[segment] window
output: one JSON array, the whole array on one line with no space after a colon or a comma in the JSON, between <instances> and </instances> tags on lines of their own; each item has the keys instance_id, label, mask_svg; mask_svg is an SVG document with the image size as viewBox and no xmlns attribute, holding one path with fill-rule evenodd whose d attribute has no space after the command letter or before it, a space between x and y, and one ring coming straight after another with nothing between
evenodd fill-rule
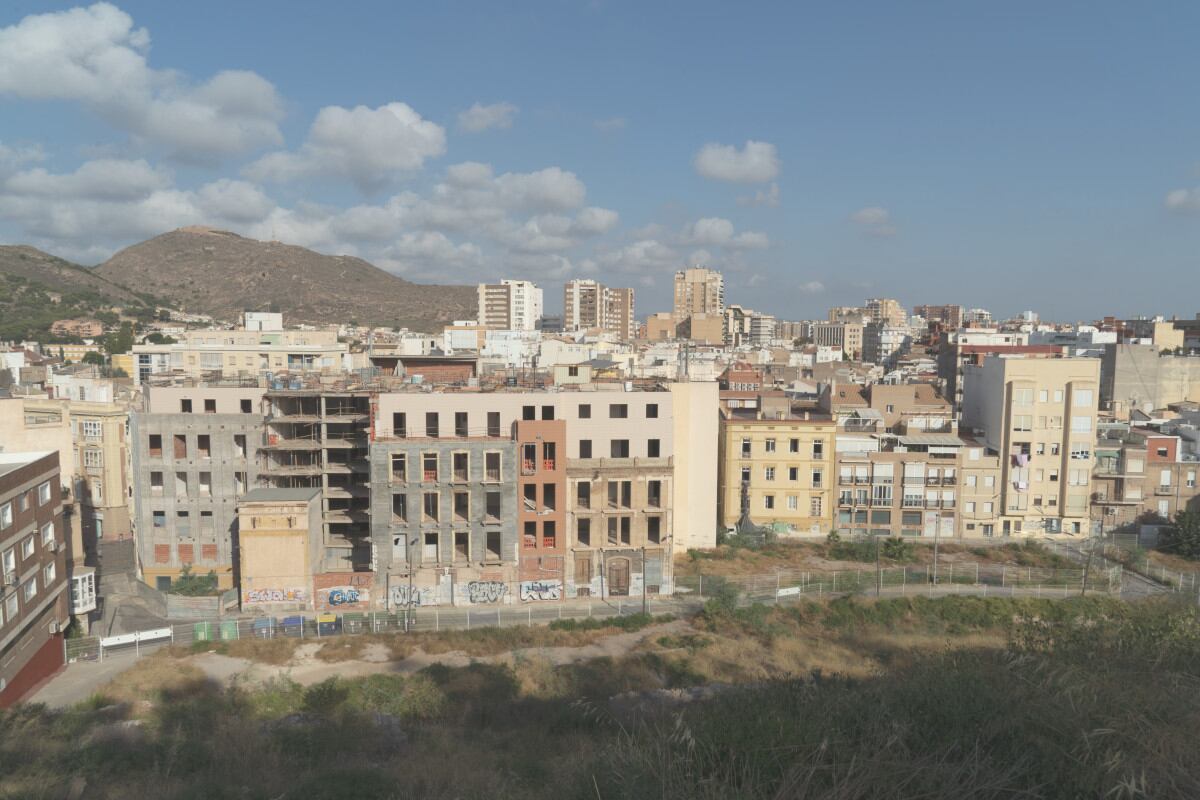
<instances>
[{"instance_id":1,"label":"window","mask_svg":"<svg viewBox=\"0 0 1200 800\"><path fill-rule=\"evenodd\" d=\"M460 483L464 483L469 481L469 454L465 452L456 452L452 454L452 481Z\"/></svg>"},{"instance_id":2,"label":"window","mask_svg":"<svg viewBox=\"0 0 1200 800\"><path fill-rule=\"evenodd\" d=\"M556 486L552 483L543 484L542 493L542 504L545 509L552 511L556 511Z\"/></svg>"},{"instance_id":3,"label":"window","mask_svg":"<svg viewBox=\"0 0 1200 800\"><path fill-rule=\"evenodd\" d=\"M1156 453L1157 457L1164 458L1168 456L1168 447L1156 447Z\"/></svg>"},{"instance_id":4,"label":"window","mask_svg":"<svg viewBox=\"0 0 1200 800\"><path fill-rule=\"evenodd\" d=\"M187 459L187 446L186 435L173 435L173 456L177 459Z\"/></svg>"},{"instance_id":5,"label":"window","mask_svg":"<svg viewBox=\"0 0 1200 800\"><path fill-rule=\"evenodd\" d=\"M592 440L580 440L579 445L579 457L582 459L588 459L592 458Z\"/></svg>"},{"instance_id":6,"label":"window","mask_svg":"<svg viewBox=\"0 0 1200 800\"><path fill-rule=\"evenodd\" d=\"M590 534L591 522L591 518L581 518L577 520L577 541L580 546L588 547L591 546L591 538Z\"/></svg>"},{"instance_id":7,"label":"window","mask_svg":"<svg viewBox=\"0 0 1200 800\"><path fill-rule=\"evenodd\" d=\"M769 466L764 468L764 479L768 481L775 481L776 468L773 466Z\"/></svg>"},{"instance_id":8,"label":"window","mask_svg":"<svg viewBox=\"0 0 1200 800\"><path fill-rule=\"evenodd\" d=\"M438 533L433 531L424 533L423 543L422 562L435 563L439 561L439 548Z\"/></svg>"},{"instance_id":9,"label":"window","mask_svg":"<svg viewBox=\"0 0 1200 800\"><path fill-rule=\"evenodd\" d=\"M659 480L651 480L647 482L647 506L655 508L662 508L662 482Z\"/></svg>"},{"instance_id":10,"label":"window","mask_svg":"<svg viewBox=\"0 0 1200 800\"><path fill-rule=\"evenodd\" d=\"M818 495L815 495L810 498L810 516L817 517L822 516L822 497Z\"/></svg>"},{"instance_id":11,"label":"window","mask_svg":"<svg viewBox=\"0 0 1200 800\"><path fill-rule=\"evenodd\" d=\"M487 531L485 537L485 560L489 562L495 562L501 560L501 535L499 531Z\"/></svg>"},{"instance_id":12,"label":"window","mask_svg":"<svg viewBox=\"0 0 1200 800\"><path fill-rule=\"evenodd\" d=\"M984 478L984 488L994 488L995 484L995 475L985 475Z\"/></svg>"},{"instance_id":13,"label":"window","mask_svg":"<svg viewBox=\"0 0 1200 800\"><path fill-rule=\"evenodd\" d=\"M975 501L966 501L964 504L964 508L965 512L971 514L975 513L976 505Z\"/></svg>"},{"instance_id":14,"label":"window","mask_svg":"<svg viewBox=\"0 0 1200 800\"><path fill-rule=\"evenodd\" d=\"M791 438L789 441L789 453L799 453L800 449L800 440L797 438Z\"/></svg>"},{"instance_id":15,"label":"window","mask_svg":"<svg viewBox=\"0 0 1200 800\"><path fill-rule=\"evenodd\" d=\"M52 585L56 577L56 562L51 561L43 568L43 584L48 587Z\"/></svg>"},{"instance_id":16,"label":"window","mask_svg":"<svg viewBox=\"0 0 1200 800\"><path fill-rule=\"evenodd\" d=\"M533 475L537 469L537 447L535 443L523 443L521 446L521 475Z\"/></svg>"},{"instance_id":17,"label":"window","mask_svg":"<svg viewBox=\"0 0 1200 800\"><path fill-rule=\"evenodd\" d=\"M407 522L407 496L403 494L392 494L392 522Z\"/></svg>"},{"instance_id":18,"label":"window","mask_svg":"<svg viewBox=\"0 0 1200 800\"><path fill-rule=\"evenodd\" d=\"M244 493L248 484L248 475L245 471L234 472L234 488L235 494L239 496Z\"/></svg>"},{"instance_id":19,"label":"window","mask_svg":"<svg viewBox=\"0 0 1200 800\"><path fill-rule=\"evenodd\" d=\"M211 458L211 440L209 435L205 434L201 434L197 436L197 444L198 454L200 458L205 459Z\"/></svg>"},{"instance_id":20,"label":"window","mask_svg":"<svg viewBox=\"0 0 1200 800\"><path fill-rule=\"evenodd\" d=\"M989 515L993 513L994 508L994 504L990 501L982 502L982 507L983 513Z\"/></svg>"},{"instance_id":21,"label":"window","mask_svg":"<svg viewBox=\"0 0 1200 800\"><path fill-rule=\"evenodd\" d=\"M647 443L647 456L650 458L656 458L660 457L660 439L649 439Z\"/></svg>"},{"instance_id":22,"label":"window","mask_svg":"<svg viewBox=\"0 0 1200 800\"><path fill-rule=\"evenodd\" d=\"M918 526L922 524L922 513L918 511L902 511L902 525L907 526Z\"/></svg>"},{"instance_id":23,"label":"window","mask_svg":"<svg viewBox=\"0 0 1200 800\"><path fill-rule=\"evenodd\" d=\"M148 438L148 445L149 455L152 457L162 457L162 436L159 434L150 434Z\"/></svg>"},{"instance_id":24,"label":"window","mask_svg":"<svg viewBox=\"0 0 1200 800\"><path fill-rule=\"evenodd\" d=\"M216 403L215 399L204 399L204 413L216 413Z\"/></svg>"},{"instance_id":25,"label":"window","mask_svg":"<svg viewBox=\"0 0 1200 800\"><path fill-rule=\"evenodd\" d=\"M406 413L398 412L392 414L393 437L403 438L407 437Z\"/></svg>"},{"instance_id":26,"label":"window","mask_svg":"<svg viewBox=\"0 0 1200 800\"><path fill-rule=\"evenodd\" d=\"M38 502L39 506L49 503L51 499L51 485L49 481L41 483L38 487Z\"/></svg>"},{"instance_id":27,"label":"window","mask_svg":"<svg viewBox=\"0 0 1200 800\"><path fill-rule=\"evenodd\" d=\"M181 413L192 413L192 399L181 399L180 403Z\"/></svg>"},{"instance_id":28,"label":"window","mask_svg":"<svg viewBox=\"0 0 1200 800\"><path fill-rule=\"evenodd\" d=\"M499 521L501 514L502 503L501 496L501 492L490 490L485 494L485 517L490 521Z\"/></svg>"},{"instance_id":29,"label":"window","mask_svg":"<svg viewBox=\"0 0 1200 800\"><path fill-rule=\"evenodd\" d=\"M55 540L55 527L53 522L49 522L41 528L41 536L42 544L47 546L52 544Z\"/></svg>"},{"instance_id":30,"label":"window","mask_svg":"<svg viewBox=\"0 0 1200 800\"><path fill-rule=\"evenodd\" d=\"M1071 428L1072 432L1081 433L1086 433L1092 431L1092 417L1072 417L1071 424Z\"/></svg>"},{"instance_id":31,"label":"window","mask_svg":"<svg viewBox=\"0 0 1200 800\"><path fill-rule=\"evenodd\" d=\"M186 537L191 535L190 526L190 516L188 511L177 511L176 531L177 535Z\"/></svg>"},{"instance_id":32,"label":"window","mask_svg":"<svg viewBox=\"0 0 1200 800\"><path fill-rule=\"evenodd\" d=\"M165 511L159 510L152 511L152 523L154 528L161 529L166 527L165 520Z\"/></svg>"},{"instance_id":33,"label":"window","mask_svg":"<svg viewBox=\"0 0 1200 800\"><path fill-rule=\"evenodd\" d=\"M437 522L439 518L439 492L425 492L423 495L423 519L427 521Z\"/></svg>"},{"instance_id":34,"label":"window","mask_svg":"<svg viewBox=\"0 0 1200 800\"><path fill-rule=\"evenodd\" d=\"M818 469L814 469L811 474L812 482L812 488L822 488L823 482L823 470Z\"/></svg>"},{"instance_id":35,"label":"window","mask_svg":"<svg viewBox=\"0 0 1200 800\"><path fill-rule=\"evenodd\" d=\"M522 406L522 420L527 421L536 420L536 406L530 405Z\"/></svg>"},{"instance_id":36,"label":"window","mask_svg":"<svg viewBox=\"0 0 1200 800\"><path fill-rule=\"evenodd\" d=\"M546 548L555 548L557 545L557 537L556 522L552 520L548 520L543 523L542 532L542 546Z\"/></svg>"},{"instance_id":37,"label":"window","mask_svg":"<svg viewBox=\"0 0 1200 800\"><path fill-rule=\"evenodd\" d=\"M1186 486L1189 488L1194 488L1196 485L1196 471L1188 471L1186 474Z\"/></svg>"},{"instance_id":38,"label":"window","mask_svg":"<svg viewBox=\"0 0 1200 800\"><path fill-rule=\"evenodd\" d=\"M238 458L245 458L247 453L246 438L245 434L236 434L233 436L234 450L234 455Z\"/></svg>"},{"instance_id":39,"label":"window","mask_svg":"<svg viewBox=\"0 0 1200 800\"><path fill-rule=\"evenodd\" d=\"M977 483L977 476L972 474L965 476L965 487L976 487Z\"/></svg>"},{"instance_id":40,"label":"window","mask_svg":"<svg viewBox=\"0 0 1200 800\"><path fill-rule=\"evenodd\" d=\"M1070 453L1070 458L1077 460L1086 460L1091 458L1090 447L1075 447L1073 446Z\"/></svg>"},{"instance_id":41,"label":"window","mask_svg":"<svg viewBox=\"0 0 1200 800\"><path fill-rule=\"evenodd\" d=\"M799 500L798 496L794 495L787 495L787 506L788 510L794 511L798 510L799 504Z\"/></svg>"},{"instance_id":42,"label":"window","mask_svg":"<svg viewBox=\"0 0 1200 800\"><path fill-rule=\"evenodd\" d=\"M773 494L765 494L763 500L764 498L764 508L768 510L773 510L775 507L775 498Z\"/></svg>"},{"instance_id":43,"label":"window","mask_svg":"<svg viewBox=\"0 0 1200 800\"><path fill-rule=\"evenodd\" d=\"M241 413L246 413L248 414L253 412L252 401L251 399L240 399L240 407Z\"/></svg>"},{"instance_id":44,"label":"window","mask_svg":"<svg viewBox=\"0 0 1200 800\"><path fill-rule=\"evenodd\" d=\"M22 559L24 560L32 557L35 554L36 540L34 536L29 536L24 539L21 545Z\"/></svg>"},{"instance_id":45,"label":"window","mask_svg":"<svg viewBox=\"0 0 1200 800\"><path fill-rule=\"evenodd\" d=\"M741 441L741 457L746 458L751 457L751 438L743 438Z\"/></svg>"},{"instance_id":46,"label":"window","mask_svg":"<svg viewBox=\"0 0 1200 800\"><path fill-rule=\"evenodd\" d=\"M13 511L11 501L0 506L0 529L4 529L10 527L13 523Z\"/></svg>"},{"instance_id":47,"label":"window","mask_svg":"<svg viewBox=\"0 0 1200 800\"><path fill-rule=\"evenodd\" d=\"M468 421L468 414L465 412L455 412L454 421L456 437L465 438L469 436Z\"/></svg>"},{"instance_id":48,"label":"window","mask_svg":"<svg viewBox=\"0 0 1200 800\"><path fill-rule=\"evenodd\" d=\"M629 440L625 439L615 439L610 441L610 457L615 458L629 458Z\"/></svg>"},{"instance_id":49,"label":"window","mask_svg":"<svg viewBox=\"0 0 1200 800\"><path fill-rule=\"evenodd\" d=\"M81 427L84 438L91 440L97 440L102 438L102 426L100 421L96 420L82 420Z\"/></svg>"},{"instance_id":50,"label":"window","mask_svg":"<svg viewBox=\"0 0 1200 800\"><path fill-rule=\"evenodd\" d=\"M1025 432L1032 430L1032 415L1013 415L1013 430Z\"/></svg>"},{"instance_id":51,"label":"window","mask_svg":"<svg viewBox=\"0 0 1200 800\"><path fill-rule=\"evenodd\" d=\"M740 471L741 473L741 483L749 483L751 479L751 466L743 466Z\"/></svg>"},{"instance_id":52,"label":"window","mask_svg":"<svg viewBox=\"0 0 1200 800\"><path fill-rule=\"evenodd\" d=\"M200 531L203 533L207 533L211 534L213 531L213 515L211 511L200 511ZM217 558L214 551L213 559Z\"/></svg>"},{"instance_id":53,"label":"window","mask_svg":"<svg viewBox=\"0 0 1200 800\"><path fill-rule=\"evenodd\" d=\"M646 418L658 418L659 414L659 408L657 403L653 403L651 404L647 404L646 409Z\"/></svg>"},{"instance_id":54,"label":"window","mask_svg":"<svg viewBox=\"0 0 1200 800\"><path fill-rule=\"evenodd\" d=\"M438 412L426 412L426 436L429 438L439 438L439 416Z\"/></svg>"},{"instance_id":55,"label":"window","mask_svg":"<svg viewBox=\"0 0 1200 800\"><path fill-rule=\"evenodd\" d=\"M822 459L824 456L824 443L822 439L813 440L812 449L812 459Z\"/></svg>"},{"instance_id":56,"label":"window","mask_svg":"<svg viewBox=\"0 0 1200 800\"><path fill-rule=\"evenodd\" d=\"M567 367L568 373L568 377L579 377L579 367L576 365L571 365Z\"/></svg>"},{"instance_id":57,"label":"window","mask_svg":"<svg viewBox=\"0 0 1200 800\"><path fill-rule=\"evenodd\" d=\"M627 545L631 544L631 517L620 517L620 544Z\"/></svg>"},{"instance_id":58,"label":"window","mask_svg":"<svg viewBox=\"0 0 1200 800\"><path fill-rule=\"evenodd\" d=\"M537 511L536 493L536 484L529 483L524 485L522 490L524 507L526 511L533 512Z\"/></svg>"},{"instance_id":59,"label":"window","mask_svg":"<svg viewBox=\"0 0 1200 800\"><path fill-rule=\"evenodd\" d=\"M456 560L463 561L469 560L469 532L463 531L456 531L454 534L454 555Z\"/></svg>"},{"instance_id":60,"label":"window","mask_svg":"<svg viewBox=\"0 0 1200 800\"><path fill-rule=\"evenodd\" d=\"M500 412L487 412L487 436L493 438L498 438L500 435Z\"/></svg>"},{"instance_id":61,"label":"window","mask_svg":"<svg viewBox=\"0 0 1200 800\"><path fill-rule=\"evenodd\" d=\"M554 420L555 416L555 410L553 405L543 405L541 408L541 420Z\"/></svg>"},{"instance_id":62,"label":"window","mask_svg":"<svg viewBox=\"0 0 1200 800\"><path fill-rule=\"evenodd\" d=\"M1094 394L1092 389L1076 389L1073 393L1072 405L1077 408L1091 408L1094 402Z\"/></svg>"},{"instance_id":63,"label":"window","mask_svg":"<svg viewBox=\"0 0 1200 800\"><path fill-rule=\"evenodd\" d=\"M32 492L23 492L18 499L18 510L22 512L26 511L29 507L30 499Z\"/></svg>"},{"instance_id":64,"label":"window","mask_svg":"<svg viewBox=\"0 0 1200 800\"><path fill-rule=\"evenodd\" d=\"M623 419L628 417L628 408L627 404L609 404L609 417Z\"/></svg>"},{"instance_id":65,"label":"window","mask_svg":"<svg viewBox=\"0 0 1200 800\"><path fill-rule=\"evenodd\" d=\"M1048 402L1048 391L1043 389L1038 391L1038 402L1043 403Z\"/></svg>"},{"instance_id":66,"label":"window","mask_svg":"<svg viewBox=\"0 0 1200 800\"><path fill-rule=\"evenodd\" d=\"M6 615L9 620L15 619L19 612L18 596L16 592L10 592L5 601L5 607Z\"/></svg>"},{"instance_id":67,"label":"window","mask_svg":"<svg viewBox=\"0 0 1200 800\"><path fill-rule=\"evenodd\" d=\"M526 521L523 526L523 547L526 549L532 549L537 547L537 525L536 521Z\"/></svg>"},{"instance_id":68,"label":"window","mask_svg":"<svg viewBox=\"0 0 1200 800\"><path fill-rule=\"evenodd\" d=\"M615 517L608 517L607 522L607 543L610 545L614 545L618 544L618 519Z\"/></svg>"},{"instance_id":69,"label":"window","mask_svg":"<svg viewBox=\"0 0 1200 800\"><path fill-rule=\"evenodd\" d=\"M211 496L211 472L200 472L198 475L199 493L201 497Z\"/></svg>"},{"instance_id":70,"label":"window","mask_svg":"<svg viewBox=\"0 0 1200 800\"><path fill-rule=\"evenodd\" d=\"M422 456L422 481L428 483L434 483L438 481L438 474L439 470L437 453L424 453Z\"/></svg>"},{"instance_id":71,"label":"window","mask_svg":"<svg viewBox=\"0 0 1200 800\"><path fill-rule=\"evenodd\" d=\"M10 548L3 552L2 565L1 563L3 575L12 575L16 570L16 560L14 548Z\"/></svg>"},{"instance_id":72,"label":"window","mask_svg":"<svg viewBox=\"0 0 1200 800\"><path fill-rule=\"evenodd\" d=\"M647 541L652 544L660 544L662 540L662 519L658 516L650 516L646 518L647 528Z\"/></svg>"},{"instance_id":73,"label":"window","mask_svg":"<svg viewBox=\"0 0 1200 800\"><path fill-rule=\"evenodd\" d=\"M1031 388L1013 388L1013 405L1032 405L1034 401L1034 390Z\"/></svg>"},{"instance_id":74,"label":"window","mask_svg":"<svg viewBox=\"0 0 1200 800\"><path fill-rule=\"evenodd\" d=\"M469 521L470 515L469 492L458 491L453 493L453 519L457 522L464 522Z\"/></svg>"},{"instance_id":75,"label":"window","mask_svg":"<svg viewBox=\"0 0 1200 800\"><path fill-rule=\"evenodd\" d=\"M485 480L489 482L499 482L501 479L501 453L493 451L485 452Z\"/></svg>"},{"instance_id":76,"label":"window","mask_svg":"<svg viewBox=\"0 0 1200 800\"><path fill-rule=\"evenodd\" d=\"M765 452L770 453L776 452L776 438L767 438L764 443L764 448Z\"/></svg>"},{"instance_id":77,"label":"window","mask_svg":"<svg viewBox=\"0 0 1200 800\"><path fill-rule=\"evenodd\" d=\"M30 602L36 595L38 590L37 581L37 575L31 578L23 585L22 590L23 598L26 603Z\"/></svg>"},{"instance_id":78,"label":"window","mask_svg":"<svg viewBox=\"0 0 1200 800\"><path fill-rule=\"evenodd\" d=\"M591 404L580 404L578 407L578 418L583 419L591 419Z\"/></svg>"}]
</instances>

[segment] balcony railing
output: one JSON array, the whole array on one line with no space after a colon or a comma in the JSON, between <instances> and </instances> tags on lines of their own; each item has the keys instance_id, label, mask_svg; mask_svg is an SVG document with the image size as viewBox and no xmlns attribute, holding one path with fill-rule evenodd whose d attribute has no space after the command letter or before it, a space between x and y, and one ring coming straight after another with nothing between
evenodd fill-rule
<instances>
[{"instance_id":1,"label":"balcony railing","mask_svg":"<svg viewBox=\"0 0 1200 800\"><path fill-rule=\"evenodd\" d=\"M423 470L423 482L437 482L438 478L437 470Z\"/></svg>"},{"instance_id":2,"label":"balcony railing","mask_svg":"<svg viewBox=\"0 0 1200 800\"><path fill-rule=\"evenodd\" d=\"M550 471L555 470L556 466L556 459L543 459L543 470Z\"/></svg>"},{"instance_id":3,"label":"balcony railing","mask_svg":"<svg viewBox=\"0 0 1200 800\"><path fill-rule=\"evenodd\" d=\"M521 474L526 476L535 474L536 470L536 462L532 460L523 460L522 463Z\"/></svg>"},{"instance_id":4,"label":"balcony railing","mask_svg":"<svg viewBox=\"0 0 1200 800\"><path fill-rule=\"evenodd\" d=\"M1172 487L1169 485L1161 485L1154 488L1154 494L1157 496L1168 496L1172 494Z\"/></svg>"},{"instance_id":5,"label":"balcony railing","mask_svg":"<svg viewBox=\"0 0 1200 800\"><path fill-rule=\"evenodd\" d=\"M485 472L485 480L488 482L499 482L501 478L501 471L498 469L487 469Z\"/></svg>"}]
</instances>

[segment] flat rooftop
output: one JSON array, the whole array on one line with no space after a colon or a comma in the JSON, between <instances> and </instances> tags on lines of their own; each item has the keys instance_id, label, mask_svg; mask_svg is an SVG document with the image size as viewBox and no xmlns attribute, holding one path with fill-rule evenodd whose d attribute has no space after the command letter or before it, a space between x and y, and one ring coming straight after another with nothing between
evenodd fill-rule
<instances>
[{"instance_id":1,"label":"flat rooftop","mask_svg":"<svg viewBox=\"0 0 1200 800\"><path fill-rule=\"evenodd\" d=\"M24 452L14 452L8 453L0 452L0 477L23 467L49 455L56 451L26 451Z\"/></svg>"}]
</instances>

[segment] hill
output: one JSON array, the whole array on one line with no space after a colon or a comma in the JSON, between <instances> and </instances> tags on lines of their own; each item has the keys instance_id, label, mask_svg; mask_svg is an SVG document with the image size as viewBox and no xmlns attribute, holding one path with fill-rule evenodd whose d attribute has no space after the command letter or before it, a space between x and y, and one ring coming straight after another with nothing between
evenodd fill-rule
<instances>
[{"instance_id":1,"label":"hill","mask_svg":"<svg viewBox=\"0 0 1200 800\"><path fill-rule=\"evenodd\" d=\"M154 299L151 295L133 291L100 275L89 269L25 245L0 245L0 339L7 340L37 339L41 341L53 340L48 333L50 325L57 319L95 315L117 306L134 315L153 313Z\"/></svg>"},{"instance_id":2,"label":"hill","mask_svg":"<svg viewBox=\"0 0 1200 800\"><path fill-rule=\"evenodd\" d=\"M253 240L228 232L198 226L175 230L121 250L94 270L99 277L171 299L185 310L232 321L241 310L280 310L287 322L336 323L356 321L361 324L400 325L430 332L455 319L474 318L476 311L476 295L474 287L411 283L356 257L324 255L299 246Z\"/></svg>"}]
</instances>

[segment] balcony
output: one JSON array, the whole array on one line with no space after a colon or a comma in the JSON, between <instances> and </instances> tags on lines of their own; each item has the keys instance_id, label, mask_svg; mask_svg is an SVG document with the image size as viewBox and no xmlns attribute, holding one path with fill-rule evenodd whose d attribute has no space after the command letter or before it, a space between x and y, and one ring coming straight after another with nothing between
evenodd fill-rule
<instances>
[{"instance_id":1,"label":"balcony","mask_svg":"<svg viewBox=\"0 0 1200 800\"><path fill-rule=\"evenodd\" d=\"M903 498L902 507L907 508L923 508L926 504L925 498Z\"/></svg>"},{"instance_id":2,"label":"balcony","mask_svg":"<svg viewBox=\"0 0 1200 800\"><path fill-rule=\"evenodd\" d=\"M1172 486L1168 485L1161 485L1155 487L1153 491L1154 495L1159 496L1168 496L1173 495Z\"/></svg>"}]
</instances>

